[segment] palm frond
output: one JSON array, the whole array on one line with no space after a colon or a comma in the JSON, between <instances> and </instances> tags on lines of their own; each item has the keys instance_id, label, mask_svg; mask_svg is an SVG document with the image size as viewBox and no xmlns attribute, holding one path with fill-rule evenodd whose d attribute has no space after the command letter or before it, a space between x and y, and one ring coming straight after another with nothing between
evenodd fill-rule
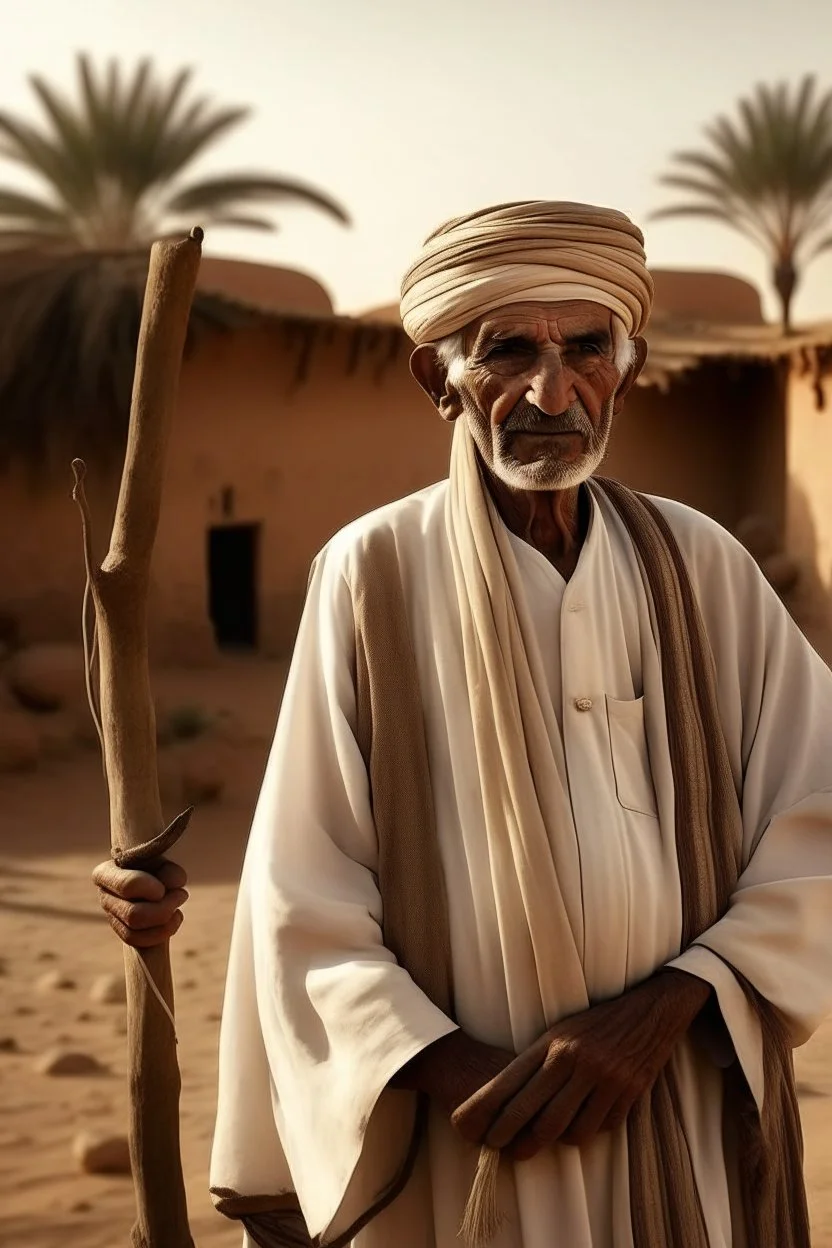
<instances>
[{"instance_id":1,"label":"palm frond","mask_svg":"<svg viewBox=\"0 0 832 1248\"><path fill-rule=\"evenodd\" d=\"M105 82L100 82L89 59L84 53L78 56L77 67L81 106L89 120L90 128L99 134L105 129L109 119L116 113L121 111L119 99L120 85L117 65L114 61L109 63ZM146 79L150 69L150 61L144 60L138 64L134 80L137 84Z\"/></svg>"},{"instance_id":2,"label":"palm frond","mask_svg":"<svg viewBox=\"0 0 832 1248\"><path fill-rule=\"evenodd\" d=\"M686 179L678 179L671 183L669 179L662 184L672 185L677 189L692 191L697 198L655 210L648 219L655 220L686 217L696 217L713 220L749 237L764 250L771 245L774 233L764 220L749 211L743 203L735 198L723 200L717 195L700 193L697 186Z\"/></svg>"},{"instance_id":3,"label":"palm frond","mask_svg":"<svg viewBox=\"0 0 832 1248\"><path fill-rule=\"evenodd\" d=\"M0 155L35 172L49 187L56 207L63 212L68 236L85 248L139 247L171 230L171 217L194 211L218 223L249 219L248 228L264 228L262 215L245 213L247 203L292 202L323 211L342 224L349 223L345 209L322 190L265 173L236 174L181 184L182 173L210 147L248 119L251 110L245 106L219 107L208 98L193 93L191 70L184 68L166 80L158 79L149 60L140 60L129 73L113 60L98 70L85 54L78 57L76 99L66 97L37 75L30 82L42 116L39 124L0 111ZM0 229L18 230L20 218L0 208ZM47 220L42 215L25 219L29 229Z\"/></svg>"},{"instance_id":4,"label":"palm frond","mask_svg":"<svg viewBox=\"0 0 832 1248\"><path fill-rule=\"evenodd\" d=\"M85 158L89 157L89 134L85 129L83 116L37 75L31 75L30 84L48 118L59 144L70 159Z\"/></svg>"},{"instance_id":5,"label":"palm frond","mask_svg":"<svg viewBox=\"0 0 832 1248\"><path fill-rule=\"evenodd\" d=\"M773 269L789 269L795 274L802 259L817 254L818 235L824 233L832 218L832 90L819 94L815 79L808 74L793 89L784 83L759 85L749 96L738 101L735 117L717 116L704 130L706 145L702 150L675 152L669 170L659 178L660 184L685 195L682 200L653 214L653 220L674 217L699 217L721 222L743 232L765 252Z\"/></svg>"},{"instance_id":6,"label":"palm frond","mask_svg":"<svg viewBox=\"0 0 832 1248\"><path fill-rule=\"evenodd\" d=\"M810 258L814 258L827 251L832 250L832 232L830 234L822 238L817 242L813 246Z\"/></svg>"},{"instance_id":7,"label":"palm frond","mask_svg":"<svg viewBox=\"0 0 832 1248\"><path fill-rule=\"evenodd\" d=\"M329 196L296 181L276 178L267 178L254 174L238 174L202 180L185 187L166 202L168 212L193 212L218 211L241 201L263 202L268 201L294 201L321 209L343 224L349 224L349 218L344 208Z\"/></svg>"},{"instance_id":8,"label":"palm frond","mask_svg":"<svg viewBox=\"0 0 832 1248\"><path fill-rule=\"evenodd\" d=\"M0 470L15 458L34 466L41 477L56 465L62 473L73 454L103 460L121 450L126 430L149 240L170 234L174 224L185 218L189 228L195 215L214 224L263 230L275 228L270 217L249 207L294 201L323 211L341 223L349 221L343 207L321 190L265 173L245 173L181 183L183 171L210 146L249 118L246 106L219 107L208 98L193 94L191 72L186 69L161 82L147 60L126 72L114 60L97 69L83 54L77 61L77 98L66 97L37 75L30 83L41 114L38 123L0 111L0 157L25 167L44 183L43 196L0 186ZM197 290L188 335L239 323L246 316L223 298Z\"/></svg>"},{"instance_id":9,"label":"palm frond","mask_svg":"<svg viewBox=\"0 0 832 1248\"><path fill-rule=\"evenodd\" d=\"M693 203L683 203L667 206L652 211L649 215L649 219L654 221L668 219L686 217L695 217L713 220L734 227L735 223L727 211L715 205L711 206Z\"/></svg>"},{"instance_id":10,"label":"palm frond","mask_svg":"<svg viewBox=\"0 0 832 1248\"><path fill-rule=\"evenodd\" d=\"M684 169L690 169L702 178L704 184L718 192L720 188L734 189L736 181L736 172L724 157L720 158L705 152L689 151L680 151L674 155L673 159L676 165Z\"/></svg>"},{"instance_id":11,"label":"palm frond","mask_svg":"<svg viewBox=\"0 0 832 1248\"><path fill-rule=\"evenodd\" d=\"M729 206L733 199L733 195L704 177L698 177L691 174L679 173L669 173L662 176L659 180L660 184L671 189L690 192L704 200L711 201L729 211Z\"/></svg>"},{"instance_id":12,"label":"palm frond","mask_svg":"<svg viewBox=\"0 0 832 1248\"><path fill-rule=\"evenodd\" d=\"M148 120L145 138L154 144L158 165L159 181L177 176L207 148L250 117L250 110L242 106L210 111L207 101L196 101L176 125L166 130L160 125L152 126L156 119Z\"/></svg>"},{"instance_id":13,"label":"palm frond","mask_svg":"<svg viewBox=\"0 0 832 1248\"><path fill-rule=\"evenodd\" d=\"M0 233L4 232L3 218L8 218L12 222L23 222L28 221L34 226L41 228L61 229L67 230L67 218L64 210L27 194L12 189L0 188Z\"/></svg>"},{"instance_id":14,"label":"palm frond","mask_svg":"<svg viewBox=\"0 0 832 1248\"><path fill-rule=\"evenodd\" d=\"M123 451L148 258L146 250L108 254L72 253L57 257L30 248L4 256L0 271L0 471L14 461L28 465L38 479L67 472L70 459L76 454L105 466ZM227 300L198 290L195 296L189 329L189 343L199 334L243 325L252 316Z\"/></svg>"},{"instance_id":15,"label":"palm frond","mask_svg":"<svg viewBox=\"0 0 832 1248\"><path fill-rule=\"evenodd\" d=\"M169 125L186 91L192 82L193 72L189 67L184 67L175 74L167 88L161 88L156 93L158 115L161 127ZM146 61L137 71L125 108L130 115L134 115L137 109L151 98L149 73L151 68Z\"/></svg>"},{"instance_id":16,"label":"palm frond","mask_svg":"<svg viewBox=\"0 0 832 1248\"><path fill-rule=\"evenodd\" d=\"M248 213L237 213L229 212L212 213L210 217L210 224L213 229L219 226L238 229L251 230L263 232L277 232L279 227L269 218ZM191 215L172 231L176 234L183 234L188 232L190 227L187 223L195 218Z\"/></svg>"},{"instance_id":17,"label":"palm frond","mask_svg":"<svg viewBox=\"0 0 832 1248\"><path fill-rule=\"evenodd\" d=\"M42 135L32 126L25 122L15 118L6 112L0 110L0 157L24 166L54 185L59 190L59 183L64 171L64 162L58 146Z\"/></svg>"}]
</instances>

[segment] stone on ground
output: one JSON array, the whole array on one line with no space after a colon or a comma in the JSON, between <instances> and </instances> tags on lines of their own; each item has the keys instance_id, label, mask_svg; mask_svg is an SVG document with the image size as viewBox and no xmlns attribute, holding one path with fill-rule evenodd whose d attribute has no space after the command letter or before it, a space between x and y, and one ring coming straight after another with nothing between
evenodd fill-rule
<instances>
[{"instance_id":1,"label":"stone on ground","mask_svg":"<svg viewBox=\"0 0 832 1248\"><path fill-rule=\"evenodd\" d=\"M90 999L97 1004L121 1004L126 1002L127 998L125 978L123 974L103 974L94 981L90 991Z\"/></svg>"},{"instance_id":2,"label":"stone on ground","mask_svg":"<svg viewBox=\"0 0 832 1248\"><path fill-rule=\"evenodd\" d=\"M114 1135L101 1135L85 1132L78 1135L73 1142L72 1153L81 1170L90 1174L110 1174L129 1175L131 1171L128 1143L126 1137Z\"/></svg>"},{"instance_id":3,"label":"stone on ground","mask_svg":"<svg viewBox=\"0 0 832 1248\"><path fill-rule=\"evenodd\" d=\"M7 664L7 679L9 686L21 704L29 709L42 712L55 711L82 703L86 697L83 649L77 645L57 643L28 646L14 654Z\"/></svg>"},{"instance_id":4,"label":"stone on ground","mask_svg":"<svg viewBox=\"0 0 832 1248\"><path fill-rule=\"evenodd\" d=\"M76 981L64 972L56 969L41 975L35 982L35 988L40 993L45 994L57 991L65 991L74 990L77 986Z\"/></svg>"},{"instance_id":5,"label":"stone on ground","mask_svg":"<svg viewBox=\"0 0 832 1248\"><path fill-rule=\"evenodd\" d=\"M59 1049L53 1049L39 1056L34 1065L35 1072L39 1074L57 1077L70 1076L85 1076L101 1074L105 1069L95 1056L78 1051Z\"/></svg>"}]
</instances>

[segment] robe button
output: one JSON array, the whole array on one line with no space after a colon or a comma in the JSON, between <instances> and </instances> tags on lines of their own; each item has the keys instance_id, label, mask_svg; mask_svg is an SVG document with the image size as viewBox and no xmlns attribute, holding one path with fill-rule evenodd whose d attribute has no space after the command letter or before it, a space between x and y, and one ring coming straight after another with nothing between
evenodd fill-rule
<instances>
[{"instance_id":1,"label":"robe button","mask_svg":"<svg viewBox=\"0 0 832 1248\"><path fill-rule=\"evenodd\" d=\"M583 712L591 710L593 706L593 702L592 699L585 697L575 699L574 704L577 710Z\"/></svg>"}]
</instances>

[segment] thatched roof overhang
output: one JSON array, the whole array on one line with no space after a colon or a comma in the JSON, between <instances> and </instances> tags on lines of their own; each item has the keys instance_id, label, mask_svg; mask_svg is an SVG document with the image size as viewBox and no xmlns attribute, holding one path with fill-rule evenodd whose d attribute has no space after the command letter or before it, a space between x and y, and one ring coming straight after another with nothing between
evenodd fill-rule
<instances>
[{"instance_id":1,"label":"thatched roof overhang","mask_svg":"<svg viewBox=\"0 0 832 1248\"><path fill-rule=\"evenodd\" d=\"M4 252L0 259L0 467L15 460L28 463L39 477L52 463L63 470L68 452L106 458L119 457L124 445L147 254L52 256ZM196 294L189 332L188 351L215 334L230 334L256 327L276 330L291 360L292 384L303 385L320 359L319 348L339 340L334 359L347 376L367 371L377 382L412 349L393 308L363 317L294 310L266 309L202 289ZM780 361L811 380L819 407L824 403L824 377L832 372L832 322L814 325L785 336L774 326L713 324L655 316L648 330L649 358L638 384L667 390L673 382L715 363L767 365Z\"/></svg>"},{"instance_id":2,"label":"thatched roof overhang","mask_svg":"<svg viewBox=\"0 0 832 1248\"><path fill-rule=\"evenodd\" d=\"M810 373L820 378L832 372L832 321L819 323L786 335L776 326L765 324L741 326L663 319L651 322L647 332L649 348L648 361L639 380L640 386L667 389L673 379L711 363L764 364L787 362L802 375ZM335 330L348 334L353 344L351 355L356 364L366 353L377 354L381 343L399 342L399 348L388 351L392 359L409 354L412 344L399 324L388 318L338 316L324 317L254 310L250 315L280 325L289 337L306 344L307 352L316 341L330 340Z\"/></svg>"}]
</instances>

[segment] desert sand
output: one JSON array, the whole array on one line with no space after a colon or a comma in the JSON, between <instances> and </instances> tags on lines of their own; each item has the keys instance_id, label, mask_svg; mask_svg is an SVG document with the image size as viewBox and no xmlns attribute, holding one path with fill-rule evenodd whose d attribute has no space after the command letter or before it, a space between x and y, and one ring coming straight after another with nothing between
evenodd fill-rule
<instances>
[{"instance_id":1,"label":"desert sand","mask_svg":"<svg viewBox=\"0 0 832 1248\"><path fill-rule=\"evenodd\" d=\"M89 992L99 975L121 971L122 950L100 912L89 878L92 867L107 855L108 839L105 792L96 752L88 750L45 763L35 772L0 779L0 1244L13 1248L109 1248L127 1244L134 1200L129 1177L84 1175L72 1155L72 1140L81 1132L124 1133L126 1120L124 1006L92 1002ZM280 664L231 658L213 670L158 672L154 686L161 704L202 706L209 714L224 711L234 730L225 732L219 747L226 787L219 801L199 807L177 855L189 871L191 892L184 925L172 945L182 1080L182 1144L192 1228L197 1248L238 1248L240 1231L213 1211L206 1188L215 1098L216 1046L228 941L242 853L286 672ZM815 1248L832 1248L832 1023L797 1054ZM36 1072L37 1058L56 1047L89 1054L104 1066L102 1073L59 1077Z\"/></svg>"}]
</instances>

